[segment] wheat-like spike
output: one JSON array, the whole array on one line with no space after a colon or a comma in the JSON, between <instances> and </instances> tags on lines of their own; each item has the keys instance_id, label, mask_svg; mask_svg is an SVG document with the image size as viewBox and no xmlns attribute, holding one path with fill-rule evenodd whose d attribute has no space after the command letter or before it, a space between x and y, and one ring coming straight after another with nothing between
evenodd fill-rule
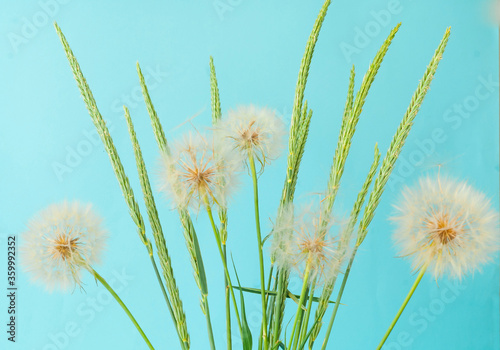
<instances>
[{"instance_id":1,"label":"wheat-like spike","mask_svg":"<svg viewBox=\"0 0 500 350\"><path fill-rule=\"evenodd\" d=\"M278 280L277 285L277 293L275 299L273 314L272 332L270 332L270 345L271 349L278 349L277 345L279 342L279 338L281 333L284 317L285 305L287 298L287 294L289 281L289 277L290 271L285 269L280 269L277 273Z\"/></svg>"},{"instance_id":2,"label":"wheat-like spike","mask_svg":"<svg viewBox=\"0 0 500 350\"><path fill-rule=\"evenodd\" d=\"M358 220L361 209L364 203L370 186L374 178L378 168L380 161L380 152L376 143L374 154L374 160L370 168L369 172L361 190L358 195L355 203L350 215L349 221L347 227L343 232L341 236L341 242L345 248L346 248L354 231L354 228Z\"/></svg>"},{"instance_id":3,"label":"wheat-like spike","mask_svg":"<svg viewBox=\"0 0 500 350\"><path fill-rule=\"evenodd\" d=\"M312 112L307 113L307 106L303 106L304 94L310 67L316 43L331 0L325 0L325 1L317 17L307 42L305 50L300 67L296 86L289 137L287 163L287 172L281 199L279 212L286 203L293 201L294 193L299 171L301 161L307 139L310 123L311 122ZM278 293L275 299L273 314L272 334L270 334L271 346L275 346L275 342L279 341L285 309L286 293L288 285L289 272L285 270L277 270L277 274L281 281L278 286ZM298 134L302 134L302 138L298 140Z\"/></svg>"},{"instance_id":4,"label":"wheat-like spike","mask_svg":"<svg viewBox=\"0 0 500 350\"><path fill-rule=\"evenodd\" d=\"M348 87L346 102L345 104L343 117L342 119L341 130L346 131L347 127L351 113L354 101L354 97L355 77L355 66L353 63L350 73Z\"/></svg>"},{"instance_id":5,"label":"wheat-like spike","mask_svg":"<svg viewBox=\"0 0 500 350\"><path fill-rule=\"evenodd\" d=\"M354 230L355 225L357 221L362 207L364 203L369 189L376 173L380 160L380 153L377 145L375 145L374 155L374 159L364 183L358 195L350 215L349 221L345 229L342 231L338 248L340 256L345 256L349 247ZM320 320L314 325L309 342L309 347L312 348L313 344L320 332L322 325L322 319L329 305L329 301L333 291L337 276L335 276L331 279L326 281L322 291L314 319Z\"/></svg>"},{"instance_id":6,"label":"wheat-like spike","mask_svg":"<svg viewBox=\"0 0 500 350\"><path fill-rule=\"evenodd\" d=\"M98 109L96 102L77 61L64 35L56 22L54 25L62 44L74 76L88 111L103 143L112 165L116 177L118 181L129 210L130 214L138 229L138 233L143 243L150 249L151 244L146 236L144 222L139 210L139 207L121 162L111 136L104 120Z\"/></svg>"},{"instance_id":7,"label":"wheat-like spike","mask_svg":"<svg viewBox=\"0 0 500 350\"><path fill-rule=\"evenodd\" d=\"M220 97L217 80L213 57L210 57L210 77L211 99L212 120L212 124L215 125L219 122L222 116L221 107ZM227 208L225 207L219 206L218 215L219 213L220 226L219 230L221 238L221 242L225 245L227 238Z\"/></svg>"},{"instance_id":8,"label":"wheat-like spike","mask_svg":"<svg viewBox=\"0 0 500 350\"><path fill-rule=\"evenodd\" d=\"M331 168L326 191L324 204L325 210L328 214L331 211L336 195L346 160L354 133L350 131L356 128L351 128L351 124L356 121L352 117L352 111L354 96L354 91L355 69L353 64L353 66L350 73L348 91L344 111L336 149L335 150L333 162ZM326 215L325 218L329 216L330 215Z\"/></svg>"},{"instance_id":9,"label":"wheat-like spike","mask_svg":"<svg viewBox=\"0 0 500 350\"><path fill-rule=\"evenodd\" d=\"M211 99L212 121L213 124L216 124L221 118L222 114L221 109L220 98L217 79L216 74L213 58L214 57L210 56L210 77Z\"/></svg>"},{"instance_id":10,"label":"wheat-like spike","mask_svg":"<svg viewBox=\"0 0 500 350\"><path fill-rule=\"evenodd\" d=\"M169 255L160 221L145 164L140 146L138 142L137 138L128 108L124 107L125 115L128 127L129 133L132 143L139 177L146 207L154 239L156 244L157 252L163 272L173 308L173 312L175 316L174 321L182 340L189 346L190 342L183 305L179 292L171 263L171 259Z\"/></svg>"},{"instance_id":11,"label":"wheat-like spike","mask_svg":"<svg viewBox=\"0 0 500 350\"><path fill-rule=\"evenodd\" d=\"M164 152L168 153L170 152L167 141L164 131L152 102L150 96L145 80L140 67L139 62L137 62L136 67L140 81L142 91L148 113L150 116L152 126L156 141L162 153Z\"/></svg>"},{"instance_id":12,"label":"wheat-like spike","mask_svg":"<svg viewBox=\"0 0 500 350\"><path fill-rule=\"evenodd\" d=\"M129 210L130 214L138 229L138 233L141 240L146 247L156 274L159 283L165 298L169 310L172 310L171 304L158 271L153 255L153 247L145 232L145 225L132 189L108 129L104 120L98 109L96 102L77 61L66 39L58 25L54 23L55 28L63 46L72 71L86 106L108 154L116 177L118 181ZM176 328L183 349L189 349L189 343L184 342ZM171 311L172 318L176 323L175 316Z\"/></svg>"},{"instance_id":13,"label":"wheat-like spike","mask_svg":"<svg viewBox=\"0 0 500 350\"><path fill-rule=\"evenodd\" d=\"M328 182L324 209L327 214L331 212L344 170L346 161L349 153L352 141L361 112L371 86L374 80L386 54L401 24L398 24L391 32L378 51L363 78L363 80L353 102L354 76L355 75L354 66L351 71L347 98L336 150L335 151L334 158ZM325 214L325 218L330 216Z\"/></svg>"},{"instance_id":14,"label":"wheat-like spike","mask_svg":"<svg viewBox=\"0 0 500 350\"><path fill-rule=\"evenodd\" d=\"M183 233L190 258L193 270L195 281L202 294L202 298L206 298L208 293L208 289L202 256L199 250L196 232L189 213L187 209L180 208L178 211L181 224L183 228ZM150 118L153 131L160 151L169 153L170 151L166 137L162 126L150 97L148 89L141 71L139 63L137 63L137 69L144 98Z\"/></svg>"},{"instance_id":15,"label":"wheat-like spike","mask_svg":"<svg viewBox=\"0 0 500 350\"><path fill-rule=\"evenodd\" d=\"M366 236L368 227L373 218L386 184L413 124L413 122L420 108L432 81L447 44L450 34L450 28L447 29L428 66L425 73L416 90L412 98L409 106L393 138L382 164L376 179L361 221L359 225L357 243L358 247L362 243Z\"/></svg>"},{"instance_id":16,"label":"wheat-like spike","mask_svg":"<svg viewBox=\"0 0 500 350\"><path fill-rule=\"evenodd\" d=\"M291 127L291 134L297 132L299 127L298 122L300 121L305 88L307 83L308 76L311 63L316 43L331 0L326 0L323 5L317 17L307 42L304 54L302 59L297 82L296 87L292 116Z\"/></svg>"},{"instance_id":17,"label":"wheat-like spike","mask_svg":"<svg viewBox=\"0 0 500 350\"><path fill-rule=\"evenodd\" d=\"M215 126L221 119L222 115L220 97L214 62L211 55L209 64L210 68L210 81L211 99L212 121L212 125ZM218 205L218 213L220 225L219 226L219 233L223 249L224 258L227 262L227 248L226 244L228 237L227 227L228 223L227 206ZM232 349L231 321L230 292L228 285L229 281L225 275L225 283L226 329L226 333L227 348ZM223 179L220 178L221 186L224 186ZM222 163L224 160L218 160Z\"/></svg>"},{"instance_id":18,"label":"wheat-like spike","mask_svg":"<svg viewBox=\"0 0 500 350\"><path fill-rule=\"evenodd\" d=\"M296 158L297 150L296 140L302 124L305 120L303 110L304 93L311 63L316 43L331 0L326 0L323 5L317 17L307 42L305 50L300 67L296 87L289 137L289 150L287 162L287 174L283 191L282 200L282 204L290 200L294 194L289 192L294 190L289 186L295 182L298 175L298 171L300 164L300 158L295 163L292 159ZM298 143L305 143L306 140L302 140Z\"/></svg>"},{"instance_id":19,"label":"wheat-like spike","mask_svg":"<svg viewBox=\"0 0 500 350\"><path fill-rule=\"evenodd\" d=\"M305 149L305 147L309 132L309 129L313 113L312 110L307 111L307 100L304 104L303 113L303 122L302 122L298 132L296 145L294 148L294 152L295 156L291 167L294 171L290 179L291 180L288 184L289 191L286 192L290 196L284 200L289 201L293 201L294 194L296 185L298 178L299 165L302 159Z\"/></svg>"},{"instance_id":20,"label":"wheat-like spike","mask_svg":"<svg viewBox=\"0 0 500 350\"><path fill-rule=\"evenodd\" d=\"M399 22L391 31L389 35L377 53L369 68L364 77L361 85L353 104L352 111L354 118L358 118L361 113L364 103L369 91L372 84L376 76L382 62L393 40L401 25Z\"/></svg>"}]
</instances>

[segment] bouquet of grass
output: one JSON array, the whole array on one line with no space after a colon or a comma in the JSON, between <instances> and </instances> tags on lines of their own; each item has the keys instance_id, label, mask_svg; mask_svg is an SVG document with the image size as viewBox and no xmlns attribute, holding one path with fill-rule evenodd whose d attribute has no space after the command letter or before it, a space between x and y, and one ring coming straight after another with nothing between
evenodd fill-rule
<instances>
[{"instance_id":1,"label":"bouquet of grass","mask_svg":"<svg viewBox=\"0 0 500 350\"><path fill-rule=\"evenodd\" d=\"M340 130L329 177L325 182L325 189L318 203L295 203L294 194L313 112L303 98L314 49L331 0L325 0L311 32L300 67L288 136L287 166L282 193L271 233L261 231L259 208L259 175L283 152L286 132L283 120L271 109L251 105L237 107L223 116L214 63L210 57L210 84L213 127L205 132L194 130L178 141L169 143L155 109L139 65L137 69L145 103L160 153L159 190L167 194L178 212L196 283L199 288L202 312L206 319L207 348L233 348L232 325L236 325L244 349L274 350L279 349L326 349L353 262L366 236L385 187L436 72L450 35L447 29L412 97L406 112L383 158L375 144L372 164L358 168L367 174L347 220L338 220L333 214L333 208L354 134L368 93L385 56L400 26L395 27L383 43L364 76L360 87L355 91L355 67L351 70ZM382 347L426 271L437 279L446 274L459 278L486 263L498 248L498 217L485 196L464 183L438 173L433 176L425 177L414 187L405 189L397 206L395 239L402 255L412 259L413 267L418 274L414 284L377 348ZM154 349L145 332L114 290L94 268L98 262L107 236L100 217L91 206L74 201L49 206L31 220L23 236L25 265L31 276L50 289L70 290L81 286L81 274L85 269L112 294L138 330L148 348ZM146 224L108 129L77 61L62 31L56 24L56 28L83 99L107 152L139 236L150 259L178 336L179 347L184 350L190 349L190 332L150 182L129 111L124 105L124 113L134 151L137 168L154 244L147 235ZM228 207L237 179L240 175L252 177L256 237L238 237L238 241L254 245L259 257L260 286L242 286L228 248ZM210 313L206 272L196 232L201 229L213 231L221 263L211 262L210 268L221 268L225 278L226 344L215 344ZM253 335L247 322L244 299L246 293L255 293L261 296L262 324L258 333ZM302 287L297 291L289 291L289 280L294 273L302 280ZM212 227L198 227L196 217L205 211ZM286 325L285 308L295 310L292 320ZM332 295L336 282L340 282L337 295ZM264 254L267 245L271 255Z\"/></svg>"}]
</instances>

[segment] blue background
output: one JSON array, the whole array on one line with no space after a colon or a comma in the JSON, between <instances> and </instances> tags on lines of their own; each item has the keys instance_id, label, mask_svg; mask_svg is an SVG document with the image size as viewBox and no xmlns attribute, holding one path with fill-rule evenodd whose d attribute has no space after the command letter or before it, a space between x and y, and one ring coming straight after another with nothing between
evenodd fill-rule
<instances>
[{"instance_id":1,"label":"blue background","mask_svg":"<svg viewBox=\"0 0 500 350\"><path fill-rule=\"evenodd\" d=\"M154 175L158 152L140 92L134 64L139 61L151 87L149 91L170 140L189 129L189 118L199 129L210 123L209 55L215 59L223 110L248 103L276 108L289 122L297 74L305 44L322 2L289 0L151 1L43 1L3 2L0 17L0 274L6 273L6 236L21 233L27 220L36 212L51 203L71 198L94 203L104 218L111 235L100 273L115 286L158 349L176 349L179 345L145 250L140 242L108 160L81 99L52 23L59 23L79 61L112 134L138 199L142 199L131 146L120 106L129 105L150 174ZM442 171L467 180L492 198L493 206L498 209L498 27L487 20L489 1L439 0L357 1L337 0L331 6L318 41L306 95L314 114L297 189L297 202L315 201L324 189L340 125L351 64L356 64L358 87L368 64L393 26L403 23L388 53L367 100L354 141L336 207L339 216L347 215L371 162L374 142L378 142L383 155L446 27L452 26L452 35L437 75L390 181L368 235L356 258L330 342L330 349L370 349L376 346L415 278L407 261L398 258L391 240L390 209L403 184L411 184L424 173ZM6 342L7 298L0 298L1 348L29 350L79 349L143 349L145 344L117 304L86 275L84 292L49 294L34 284L18 269L18 336L16 345ZM499 349L499 269L497 256L494 263L459 283L425 276L384 349ZM208 349L204 319L199 306L199 296L176 214L163 196L156 197L189 325L193 349ZM249 178L245 178L231 205L229 246L244 285L257 286L259 281ZM209 278L209 297L218 348L224 348L223 282L219 257L205 215L201 212L196 223ZM267 168L260 179L262 224L267 232L275 214L284 179L285 163L284 156ZM247 296L247 313L255 335L259 328L260 296ZM299 289L297 279L292 279L291 288ZM130 279L116 279L125 273Z\"/></svg>"}]
</instances>

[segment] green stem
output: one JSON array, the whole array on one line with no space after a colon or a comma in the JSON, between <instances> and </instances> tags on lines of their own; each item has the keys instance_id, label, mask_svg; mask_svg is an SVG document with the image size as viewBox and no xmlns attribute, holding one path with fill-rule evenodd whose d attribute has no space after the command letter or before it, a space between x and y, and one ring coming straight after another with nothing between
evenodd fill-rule
<instances>
[{"instance_id":1,"label":"green stem","mask_svg":"<svg viewBox=\"0 0 500 350\"><path fill-rule=\"evenodd\" d=\"M228 280L226 276L224 276L225 288L225 295L226 317L226 329L227 345L227 349L230 350L232 349L231 325L230 306L230 293L228 285ZM226 242L222 242L223 248L224 262L225 260L226 266L227 264L227 251Z\"/></svg>"},{"instance_id":2,"label":"green stem","mask_svg":"<svg viewBox=\"0 0 500 350\"><path fill-rule=\"evenodd\" d=\"M208 300L207 296L205 295L202 300L203 306L203 308L205 312L207 327L210 345L211 350L215 350L216 349L215 344L212 327L210 316Z\"/></svg>"},{"instance_id":3,"label":"green stem","mask_svg":"<svg viewBox=\"0 0 500 350\"><path fill-rule=\"evenodd\" d=\"M106 281L103 277L98 274L90 265L87 269L109 292L115 299L119 304L128 316L135 326L150 349L154 350L154 348L145 334L129 310L124 303L112 288Z\"/></svg>"},{"instance_id":4,"label":"green stem","mask_svg":"<svg viewBox=\"0 0 500 350\"><path fill-rule=\"evenodd\" d=\"M269 340L271 339L271 325L273 317L273 309L272 307L274 296L267 292L266 297L266 307L268 319L267 320L269 325L266 325L266 327L269 326L267 335ZM274 265L272 264L269 272L267 286L266 290L271 292L271 284L273 279ZM262 350L262 345L261 338L259 338L258 350ZM277 280L275 280L275 284L273 290L275 289Z\"/></svg>"},{"instance_id":5,"label":"green stem","mask_svg":"<svg viewBox=\"0 0 500 350\"><path fill-rule=\"evenodd\" d=\"M291 349L296 349L297 345L297 338L296 334L298 331L296 332L297 325L299 320L302 316L302 309L308 287L308 282L311 268L311 264L310 257L308 257L306 266L304 274L303 283L300 298L298 304L290 339L290 343Z\"/></svg>"},{"instance_id":6,"label":"green stem","mask_svg":"<svg viewBox=\"0 0 500 350\"><path fill-rule=\"evenodd\" d=\"M306 309L306 313L304 319L304 323L301 327L301 330L299 339L299 343L302 343L304 339L307 334L307 329L309 321L312 306L313 298L314 300L314 295L317 279L317 277L315 277L311 285L308 302Z\"/></svg>"},{"instance_id":7,"label":"green stem","mask_svg":"<svg viewBox=\"0 0 500 350\"><path fill-rule=\"evenodd\" d=\"M352 253L345 273L342 282L340 289L338 293L334 308L326 333L321 350L325 350L329 339L334 322L340 303L349 274L358 248L356 244Z\"/></svg>"},{"instance_id":8,"label":"green stem","mask_svg":"<svg viewBox=\"0 0 500 350\"><path fill-rule=\"evenodd\" d=\"M255 217L258 247L259 256L261 291L262 315L262 337L264 345L264 349L268 350L269 343L267 337L267 326L266 303L265 280L263 254L261 233L260 224L259 204L258 193L258 184L256 171L254 158L253 153L249 150L249 163L253 182L254 198L254 203Z\"/></svg>"},{"instance_id":9,"label":"green stem","mask_svg":"<svg viewBox=\"0 0 500 350\"><path fill-rule=\"evenodd\" d=\"M234 308L241 336L243 337L243 330L240 317L234 292L232 285L231 279L229 274L226 261L224 259L224 252L223 254L221 239L217 228L215 224L212 211L210 206L208 202L208 198L204 197L207 213L209 217L211 224L216 240L217 245L223 265L224 269L225 275L228 281L228 286L230 290Z\"/></svg>"},{"instance_id":10,"label":"green stem","mask_svg":"<svg viewBox=\"0 0 500 350\"><path fill-rule=\"evenodd\" d=\"M169 311L171 317L173 321L176 325L175 328L181 344L181 349L185 350L189 349L189 343L181 337L179 330L177 326L177 319L173 310L168 296L155 261L152 250L152 246L148 246L149 255L159 284L160 284L161 289Z\"/></svg>"},{"instance_id":11,"label":"green stem","mask_svg":"<svg viewBox=\"0 0 500 350\"><path fill-rule=\"evenodd\" d=\"M285 293L286 295L286 290L285 286L286 282L286 276L285 278L286 271L282 269L279 270L277 270L278 279L277 288L277 293L275 298L273 316L274 317L273 322L273 329L271 335L272 337L271 342L271 346L273 350L274 350L277 345L279 341L279 336L281 324L282 315L277 312L280 311L280 305L283 301L283 298L286 298Z\"/></svg>"},{"instance_id":12,"label":"green stem","mask_svg":"<svg viewBox=\"0 0 500 350\"><path fill-rule=\"evenodd\" d=\"M424 265L420 270L416 280L415 281L406 297L398 312L390 325L383 338L376 349L376 350L380 350L384 344L391 332L401 315L416 289L425 273L428 265Z\"/></svg>"}]
</instances>

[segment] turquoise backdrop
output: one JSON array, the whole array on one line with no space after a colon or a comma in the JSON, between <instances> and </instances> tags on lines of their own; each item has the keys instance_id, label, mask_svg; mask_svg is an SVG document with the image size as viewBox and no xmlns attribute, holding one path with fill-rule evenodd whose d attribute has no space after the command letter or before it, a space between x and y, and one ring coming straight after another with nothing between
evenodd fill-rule
<instances>
[{"instance_id":1,"label":"turquoise backdrop","mask_svg":"<svg viewBox=\"0 0 500 350\"><path fill-rule=\"evenodd\" d=\"M154 176L158 152L140 90L135 65L139 60L150 86L151 96L170 140L190 129L190 123L200 129L210 124L209 55L215 58L223 111L248 103L275 108L289 124L296 80L303 50L322 1L274 0L141 1L43 0L38 1L2 1L0 17L0 277L6 289L7 236L20 234L31 215L51 203L73 198L93 203L105 219L111 237L102 264L95 268L115 286L158 349L178 349L177 338L145 250L138 237L105 152L82 101L52 23L57 21L70 43L106 120L145 216L133 155L121 106L129 106L149 172ZM492 198L493 206L498 210L499 144L498 28L492 19L491 1L444 0L382 0L362 1L333 0L319 38L305 95L314 114L296 193L297 202L315 201L324 190L338 134L351 65L356 64L358 86L370 62L392 27L403 23L383 63L365 105L342 182L336 212L341 217L347 216L372 159L375 141L384 154L415 89L447 26L452 26L451 39L435 79L391 179L367 236L354 263L328 349L374 349L415 279L408 261L398 258L392 243L391 207L404 184L412 184L425 173L440 171L468 181ZM8 298L0 297L0 348L20 350L145 349L144 343L119 306L87 275L83 292L49 294L31 283L18 265L17 274L17 343L7 342ZM499 349L499 257L480 272L459 281L424 278L384 349ZM157 202L187 316L193 349L208 349L204 318L199 307L199 296L176 213L164 196L156 195ZM245 177L231 204L229 215L229 245L243 285L257 287L259 282L250 179ZM221 265L206 215L199 213L196 224L207 269L210 293L209 298L218 349L225 348L223 283ZM264 230L268 232L276 212L285 173L285 156L268 166L260 178L261 214ZM254 335L259 329L260 296L247 296L247 312ZM292 279L291 288L298 293L297 279Z\"/></svg>"}]
</instances>

